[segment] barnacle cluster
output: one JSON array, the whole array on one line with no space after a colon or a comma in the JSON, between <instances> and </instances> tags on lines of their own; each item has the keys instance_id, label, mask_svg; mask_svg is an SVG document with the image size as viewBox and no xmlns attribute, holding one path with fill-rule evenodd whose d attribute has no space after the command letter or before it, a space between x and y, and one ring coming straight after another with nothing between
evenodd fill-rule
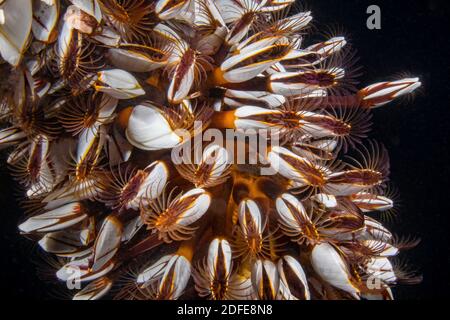
<instances>
[{"instance_id":1,"label":"barnacle cluster","mask_svg":"<svg viewBox=\"0 0 450 320\"><path fill-rule=\"evenodd\" d=\"M400 241L375 218L395 205L388 191L389 160L385 147L373 141L364 141L370 128L370 111L420 87L417 77L388 81L357 89L355 58L344 37L332 36L319 43L307 43L311 12L296 9L292 0L0 0L0 104L1 116L0 147L8 152L6 161L23 189L26 218L18 227L23 234L39 243L40 249L59 258L56 277L63 282L81 281L81 288L73 294L75 299L121 298L126 299L171 299L199 297L213 299L392 299L391 286L417 280L392 262L399 250L413 245L412 241ZM245 133L267 146L251 161L236 162L233 136L209 141L204 136L207 131ZM250 143L241 139L245 156L255 152ZM195 153L198 161L179 161ZM176 157L173 150L182 147L184 156Z\"/></svg>"}]
</instances>

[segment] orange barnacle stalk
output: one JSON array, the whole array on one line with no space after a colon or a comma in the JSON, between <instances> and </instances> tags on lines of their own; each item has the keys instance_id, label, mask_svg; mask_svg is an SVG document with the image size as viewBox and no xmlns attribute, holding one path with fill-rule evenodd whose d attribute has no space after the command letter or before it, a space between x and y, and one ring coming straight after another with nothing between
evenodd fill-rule
<instances>
[{"instance_id":1,"label":"orange barnacle stalk","mask_svg":"<svg viewBox=\"0 0 450 320\"><path fill-rule=\"evenodd\" d=\"M55 271L58 279L68 284L76 278L83 286L72 295L74 299L124 298L129 299L272 299L295 300L332 299L393 299L391 286L418 282L419 278L392 260L403 249L411 248L417 241L397 237L369 214L387 214L395 209L396 199L389 189L389 157L383 145L365 140L369 133L372 110L416 90L421 84L418 77L381 82L357 89L355 56L344 37L337 35L311 44L307 37L313 17L310 11L291 13L295 0L72 0L66 5L58 1L0 0L0 149L7 154L7 163L24 191L26 218L19 226L20 232L38 241L39 248L62 262Z\"/></svg>"}]
</instances>

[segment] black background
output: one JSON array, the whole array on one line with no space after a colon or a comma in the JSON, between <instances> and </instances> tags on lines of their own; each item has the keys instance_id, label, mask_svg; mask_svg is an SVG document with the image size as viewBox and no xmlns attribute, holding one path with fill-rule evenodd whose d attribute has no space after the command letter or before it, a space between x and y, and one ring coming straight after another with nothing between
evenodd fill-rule
<instances>
[{"instance_id":1,"label":"black background","mask_svg":"<svg viewBox=\"0 0 450 320\"><path fill-rule=\"evenodd\" d=\"M423 273L424 280L420 285L397 288L395 292L398 299L424 299L445 298L449 296L449 240L448 233L450 209L450 149L449 140L450 112L449 23L450 11L445 0L392 0L386 1L346 0L309 0L305 6L312 11L318 30L332 29L344 30L358 51L364 74L360 79L364 86L405 72L420 77L424 87L412 102L391 104L374 112L374 127L372 137L383 142L390 151L392 171L391 178L400 190L402 203L399 220L389 227L397 233L418 236L423 240L418 247L406 253L407 259ZM31 242L18 235L17 225L21 212L15 201L15 187L3 165L0 169L0 263L1 273L0 284L1 292L10 298L48 299L54 297L53 286L39 279L35 268L36 250ZM379 5L382 12L382 29L373 31L366 28L367 7L373 4Z\"/></svg>"}]
</instances>

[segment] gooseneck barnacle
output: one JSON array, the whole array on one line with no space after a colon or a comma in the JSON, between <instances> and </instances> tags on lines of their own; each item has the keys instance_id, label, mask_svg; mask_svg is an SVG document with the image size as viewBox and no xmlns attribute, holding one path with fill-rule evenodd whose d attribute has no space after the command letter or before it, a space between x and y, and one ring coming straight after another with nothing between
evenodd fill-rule
<instances>
[{"instance_id":1,"label":"gooseneck barnacle","mask_svg":"<svg viewBox=\"0 0 450 320\"><path fill-rule=\"evenodd\" d=\"M74 299L122 298L127 299L171 299L201 297L211 299L393 299L391 287L420 279L395 264L395 257L414 241L400 241L377 220L395 206L389 186L389 160L386 148L368 138L372 110L412 92L422 84L417 78L396 79L357 89L355 58L346 39L338 35L314 44L308 38L312 12L295 12L293 0L8 0L0 1L0 107L1 115L0 146L7 154L7 162L23 191L26 217L19 226L20 232L37 241L41 249L61 262L55 276L62 281L78 280L82 285L73 295Z\"/></svg>"}]
</instances>

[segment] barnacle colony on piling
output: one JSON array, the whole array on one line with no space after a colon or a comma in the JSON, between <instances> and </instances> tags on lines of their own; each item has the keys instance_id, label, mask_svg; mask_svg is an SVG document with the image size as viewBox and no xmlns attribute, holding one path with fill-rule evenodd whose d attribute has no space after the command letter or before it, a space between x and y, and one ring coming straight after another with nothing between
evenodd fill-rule
<instances>
[{"instance_id":1,"label":"barnacle colony on piling","mask_svg":"<svg viewBox=\"0 0 450 320\"><path fill-rule=\"evenodd\" d=\"M60 264L55 273L60 282L81 284L73 293L74 299L122 298L127 299L172 299L201 297L211 299L392 299L391 286L418 280L393 262L399 250L413 245L392 235L377 219L395 205L388 192L389 161L385 147L373 141L364 141L370 128L370 111L420 87L417 77L377 83L357 90L355 58L344 37L334 36L316 44L307 39L312 13L295 9L294 0L70 0L4 0L0 2L0 95L2 122L0 145L7 155L7 163L23 189L25 217L18 229ZM242 143L245 156L255 152L247 139L226 138L211 140L204 137L209 130L221 133L232 130L267 147L257 151L256 161L237 162L236 141ZM174 156L176 147L184 150L184 156ZM198 161L184 161L195 153Z\"/></svg>"}]
</instances>

